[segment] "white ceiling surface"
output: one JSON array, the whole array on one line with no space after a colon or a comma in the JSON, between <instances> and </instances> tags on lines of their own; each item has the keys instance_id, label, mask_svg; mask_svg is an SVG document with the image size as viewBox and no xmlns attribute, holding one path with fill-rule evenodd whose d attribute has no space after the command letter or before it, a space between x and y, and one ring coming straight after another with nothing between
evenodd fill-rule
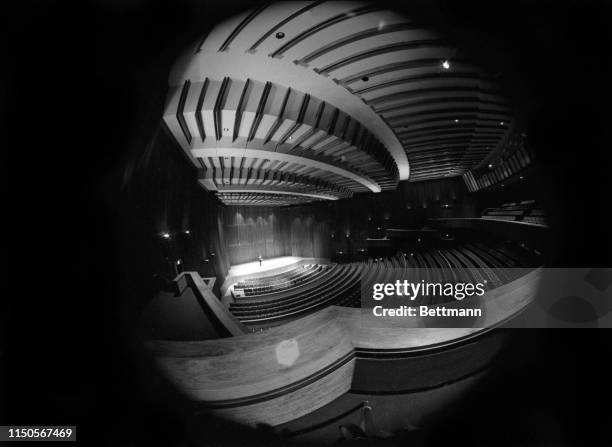
<instances>
[{"instance_id":1,"label":"white ceiling surface","mask_svg":"<svg viewBox=\"0 0 612 447\"><path fill-rule=\"evenodd\" d=\"M243 103L242 129L237 132L232 128L241 96L235 86L254 81L259 87L266 82L291 89L331 105L362 125L382 144L395 163L396 169L388 172L391 179L383 182L385 190L399 180L418 180L462 174L493 150L504 140L512 118L509 108L493 83L455 48L451 47L437 34L398 14L364 2L314 2L292 1L276 3L243 13L215 27L196 48L190 48L177 62L170 75L171 94L164 119L185 150L193 157L209 156L215 150L238 157L261 158L287 162L284 168L294 172L299 169L316 168L312 176L338 182L357 193L364 186L371 191L380 191L382 186L358 168L358 152L364 151L363 160L368 160L368 147L361 147L348 140L343 146L326 145L325 161L309 159L303 154L290 155L265 147L249 148L249 142L242 145L244 151L211 138L209 128L204 139L195 138L189 143L182 141L172 117L176 112L177 96L187 80L194 84L207 80L220 82L229 77L232 82L233 96L226 99L222 115L224 137L244 133L253 120L259 101L249 103L249 96ZM283 115L275 136L285 134L296 126L297 118L287 119L282 108L264 115L272 123ZM212 126L213 104L201 112L206 126ZM312 128L304 124L293 130L292 138L298 138ZM186 122L192 134L197 136L193 114L186 113ZM283 100L279 95L267 108L278 108ZM446 159L435 168L430 167L441 153ZM447 71L440 64L446 59L452 63ZM333 135L320 144L319 148L333 139ZM415 151L425 156L411 158ZM300 110L297 101L292 109ZM375 179L381 179L380 168Z\"/></svg>"}]
</instances>

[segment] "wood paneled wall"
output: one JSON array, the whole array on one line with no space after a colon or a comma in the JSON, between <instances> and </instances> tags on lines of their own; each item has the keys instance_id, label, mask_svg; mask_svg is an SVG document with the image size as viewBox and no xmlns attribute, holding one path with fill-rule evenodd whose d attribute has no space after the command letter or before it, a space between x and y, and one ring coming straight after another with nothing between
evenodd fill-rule
<instances>
[{"instance_id":1,"label":"wood paneled wall","mask_svg":"<svg viewBox=\"0 0 612 447\"><path fill-rule=\"evenodd\" d=\"M160 285L175 277L181 271L195 271L204 277L215 276L218 284L222 283L229 268L229 260L225 243L223 209L218 200L198 184L196 170L161 127L145 148L125 166L122 196L122 220L130 225L123 226L123 231L132 233L125 241L131 246L124 251L135 258L130 264L131 275L140 274L147 284L155 277ZM163 238L165 232L170 238Z\"/></svg>"},{"instance_id":2,"label":"wood paneled wall","mask_svg":"<svg viewBox=\"0 0 612 447\"><path fill-rule=\"evenodd\" d=\"M283 208L273 207L228 207L224 209L226 239L230 263L235 264L253 261L260 255L266 258L281 256L290 256L338 258L340 251L343 258L357 256L360 249L365 248L367 237L384 237L386 228L421 228L430 217L476 217L479 210L461 178L456 178L415 183L402 182L396 191L374 194L359 194L350 199Z\"/></svg>"},{"instance_id":3,"label":"wood paneled wall","mask_svg":"<svg viewBox=\"0 0 612 447\"><path fill-rule=\"evenodd\" d=\"M224 210L225 220L225 230L230 263L235 264L253 261L260 255L265 258L284 256L319 257L329 257L329 249L325 246L326 240L324 235L329 233L326 222L319 221L316 217L317 206L308 206L293 208L261 207L243 206L245 207L228 207Z\"/></svg>"}]
</instances>

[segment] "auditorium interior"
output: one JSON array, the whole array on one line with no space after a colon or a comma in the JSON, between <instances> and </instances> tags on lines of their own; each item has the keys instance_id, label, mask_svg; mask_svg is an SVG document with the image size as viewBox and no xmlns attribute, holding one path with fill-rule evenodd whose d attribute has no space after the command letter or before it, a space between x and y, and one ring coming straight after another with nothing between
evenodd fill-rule
<instances>
[{"instance_id":1,"label":"auditorium interior","mask_svg":"<svg viewBox=\"0 0 612 447\"><path fill-rule=\"evenodd\" d=\"M122 190L112 199L117 240L115 270L90 272L98 280L115 275L121 289L120 316L111 320L128 328L123 335L137 356L150 403L197 445L383 443L387 445L428 445L432 442L452 443L455 432L474 445L487 445L502 438L511 445L544 445L550 433L561 439L566 428L542 411L526 409L555 402L554 393L539 396L536 383L550 379L538 367L543 345L547 336L506 328L535 298L542 269L587 261L585 242L606 228L592 207L576 205L579 191L557 180L571 177L564 164L562 122L542 118L520 70L486 37L492 26L470 35L475 19L451 23L456 6L434 7L423 2L398 6L385 2L294 1L290 2L227 2L227 9L201 21L185 17L193 30L176 38L164 34L166 48L144 52L159 65L153 80L140 82L138 66L146 56L124 56L136 74L121 79L121 96L137 90L141 104L112 110L118 122L135 113L141 121L111 178L119 181ZM370 327L362 325L362 291L397 274L439 280L441 270L450 270L457 281L485 281L489 286L481 302L487 308L485 324L446 328L416 323L416 327ZM593 234L576 239L567 209L592 222ZM512 426L513 411L524 411L538 423ZM419 297L415 305L450 304L451 297ZM106 312L102 300L91 313ZM113 49L122 46L110 37ZM158 428L166 440L173 436Z\"/></svg>"},{"instance_id":2,"label":"auditorium interior","mask_svg":"<svg viewBox=\"0 0 612 447\"><path fill-rule=\"evenodd\" d=\"M139 323L146 344L162 373L202 411L238 424L268 430L285 441L333 443L342 440L382 440L425 427L482 379L507 335L490 330L521 311L524 302L514 302L517 288L524 299L536 287L538 272L549 254L549 217L538 184L537 160L528 135L497 78L441 35L406 16L375 4L343 2L283 2L261 5L221 22L181 54L170 72L162 122L142 156L134 166L133 193L141 196L150 236L150 262L156 267L151 300L143 305ZM409 279L414 269L425 269L433 279L440 269L451 269L467 283L479 274L492 284L490 300L512 301L506 313L477 328L368 328L361 321L361 288L368 283L385 282L392 271L402 271ZM420 297L416 305L434 304L439 298Z\"/></svg>"}]
</instances>

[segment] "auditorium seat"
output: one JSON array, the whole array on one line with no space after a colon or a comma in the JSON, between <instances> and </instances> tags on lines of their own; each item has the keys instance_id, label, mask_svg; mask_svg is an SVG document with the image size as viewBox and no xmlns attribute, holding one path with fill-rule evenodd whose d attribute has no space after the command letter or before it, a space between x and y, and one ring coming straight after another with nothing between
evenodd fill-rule
<instances>
[{"instance_id":1,"label":"auditorium seat","mask_svg":"<svg viewBox=\"0 0 612 447\"><path fill-rule=\"evenodd\" d=\"M309 264L296 267L280 274L261 278L242 281L233 286L234 297L256 297L273 293L279 291L290 289L299 285L307 282L320 273L324 272L328 268L326 265Z\"/></svg>"},{"instance_id":2,"label":"auditorium seat","mask_svg":"<svg viewBox=\"0 0 612 447\"><path fill-rule=\"evenodd\" d=\"M493 208L488 208L483 211L481 217L484 219L489 219L511 221L516 221L533 224L542 225L547 225L545 213L537 204L535 200L525 200L518 203L514 202L503 204L501 206Z\"/></svg>"}]
</instances>

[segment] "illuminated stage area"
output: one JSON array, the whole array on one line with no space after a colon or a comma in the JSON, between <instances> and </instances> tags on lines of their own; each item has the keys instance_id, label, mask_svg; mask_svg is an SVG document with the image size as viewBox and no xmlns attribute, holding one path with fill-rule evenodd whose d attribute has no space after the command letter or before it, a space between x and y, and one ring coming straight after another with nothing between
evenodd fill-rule
<instances>
[{"instance_id":1,"label":"illuminated stage area","mask_svg":"<svg viewBox=\"0 0 612 447\"><path fill-rule=\"evenodd\" d=\"M234 277L272 271L293 265L308 258L292 256L284 256L268 259L263 259L261 266L259 261L250 262L231 266L228 272L228 277Z\"/></svg>"},{"instance_id":2,"label":"illuminated stage area","mask_svg":"<svg viewBox=\"0 0 612 447\"><path fill-rule=\"evenodd\" d=\"M270 276L284 273L301 265L308 264L329 264L328 259L307 257L289 256L281 256L262 260L261 266L258 260L251 262L234 265L230 267L220 290L224 300L229 296L234 284L244 280L248 280L264 276Z\"/></svg>"}]
</instances>

